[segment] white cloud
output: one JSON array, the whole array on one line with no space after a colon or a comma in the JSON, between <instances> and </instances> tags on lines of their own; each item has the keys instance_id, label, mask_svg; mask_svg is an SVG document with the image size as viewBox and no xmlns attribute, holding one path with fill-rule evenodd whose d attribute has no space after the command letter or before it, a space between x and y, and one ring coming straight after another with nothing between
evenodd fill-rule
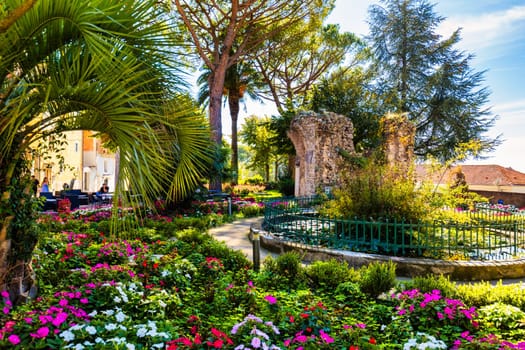
<instances>
[{"instance_id":1,"label":"white cloud","mask_svg":"<svg viewBox=\"0 0 525 350\"><path fill-rule=\"evenodd\" d=\"M462 45L470 49L492 46L495 39L506 41L510 41L514 38L510 34L518 29L521 25L525 25L525 6L515 6L507 9L488 13L484 13L478 16L466 16L456 15L448 18L440 25L439 32L445 36L449 35L458 28L462 28Z\"/></svg>"}]
</instances>

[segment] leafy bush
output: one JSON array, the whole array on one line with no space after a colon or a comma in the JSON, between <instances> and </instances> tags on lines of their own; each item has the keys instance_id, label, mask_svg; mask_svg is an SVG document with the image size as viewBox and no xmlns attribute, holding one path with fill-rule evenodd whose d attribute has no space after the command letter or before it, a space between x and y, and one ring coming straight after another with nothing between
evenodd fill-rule
<instances>
[{"instance_id":1,"label":"leafy bush","mask_svg":"<svg viewBox=\"0 0 525 350\"><path fill-rule=\"evenodd\" d=\"M260 206L257 204L254 204L250 205L246 205L240 208L242 209L240 210L244 217L253 217L262 215L264 212L264 206Z\"/></svg>"},{"instance_id":2,"label":"leafy bush","mask_svg":"<svg viewBox=\"0 0 525 350\"><path fill-rule=\"evenodd\" d=\"M392 167L381 165L376 162L370 162L360 169L355 169L350 175L346 175L344 182L340 189L334 191L335 199L330 202L323 212L326 215L332 216L377 218L386 217L390 219L402 220L413 222L423 219L429 210L423 196L418 192L415 181L412 176L405 174L401 175Z\"/></svg>"},{"instance_id":3,"label":"leafy bush","mask_svg":"<svg viewBox=\"0 0 525 350\"><path fill-rule=\"evenodd\" d=\"M467 304L479 307L496 303L498 302L514 306L519 308L523 311L525 311L525 290L518 284L505 285L500 281L495 285L493 285L488 282L482 282L474 284L458 284L456 288L457 297L463 300Z\"/></svg>"},{"instance_id":4,"label":"leafy bush","mask_svg":"<svg viewBox=\"0 0 525 350\"><path fill-rule=\"evenodd\" d=\"M385 263L375 262L363 268L361 275L361 278L359 282L360 288L364 293L376 298L382 294L391 290L396 284L396 265L391 262Z\"/></svg>"},{"instance_id":5,"label":"leafy bush","mask_svg":"<svg viewBox=\"0 0 525 350\"><path fill-rule=\"evenodd\" d=\"M477 320L481 328L488 332L500 334L505 338L510 337L517 339L525 339L525 312L514 306L501 303L495 303L481 307L477 310L478 316Z\"/></svg>"},{"instance_id":6,"label":"leafy bush","mask_svg":"<svg viewBox=\"0 0 525 350\"><path fill-rule=\"evenodd\" d=\"M354 282L343 282L338 285L334 292L336 300L342 302L351 307L360 307L367 297L361 290L358 283Z\"/></svg>"},{"instance_id":7,"label":"leafy bush","mask_svg":"<svg viewBox=\"0 0 525 350\"><path fill-rule=\"evenodd\" d=\"M311 288L315 289L319 288L329 292L333 292L337 288L339 284L346 282L354 282L359 279L359 273L352 268L350 268L346 262L340 262L335 259L331 259L327 261L316 261L306 267L306 273L311 283Z\"/></svg>"},{"instance_id":8,"label":"leafy bush","mask_svg":"<svg viewBox=\"0 0 525 350\"><path fill-rule=\"evenodd\" d=\"M424 293L430 292L433 290L441 290L442 295L447 297L452 298L457 296L456 289L457 286L455 282L450 281L450 278L442 275L436 276L432 275L428 275L423 277L415 277L410 280L404 284L404 289L417 289Z\"/></svg>"},{"instance_id":9,"label":"leafy bush","mask_svg":"<svg viewBox=\"0 0 525 350\"><path fill-rule=\"evenodd\" d=\"M294 180L290 177L284 177L279 179L278 186L278 190L285 196L293 196L295 191L295 184Z\"/></svg>"},{"instance_id":10,"label":"leafy bush","mask_svg":"<svg viewBox=\"0 0 525 350\"><path fill-rule=\"evenodd\" d=\"M264 260L263 265L264 268L260 277L260 282L268 288L275 289L282 289L299 288L306 283L306 277L305 268L302 266L301 257L297 252L288 252L278 256L276 259L269 256Z\"/></svg>"}]
</instances>

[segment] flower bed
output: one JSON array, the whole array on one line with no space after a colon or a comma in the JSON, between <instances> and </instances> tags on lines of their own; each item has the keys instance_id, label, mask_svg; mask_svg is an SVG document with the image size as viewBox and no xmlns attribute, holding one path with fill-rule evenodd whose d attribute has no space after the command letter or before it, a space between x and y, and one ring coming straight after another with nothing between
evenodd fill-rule
<instances>
[{"instance_id":1,"label":"flower bed","mask_svg":"<svg viewBox=\"0 0 525 350\"><path fill-rule=\"evenodd\" d=\"M2 291L3 309L0 333L0 347L27 349L352 349L525 349L525 332L518 326L524 311L496 306L491 309L478 305L474 307L437 289L426 291L398 288L381 296L365 294L366 273L333 264L334 269L316 270L293 265L293 259L284 255L257 273L250 269L251 263L240 253L231 250L208 235L166 218L146 221L132 232L120 232L121 238L111 237L99 229L107 226L99 215L92 214L93 222L85 216L74 219L70 217L55 224L41 223L48 231L34 253L34 267L40 284L38 297L29 303L13 307L7 291ZM499 325L491 321L494 313L506 318ZM335 270L341 271L336 279Z\"/></svg>"}]
</instances>

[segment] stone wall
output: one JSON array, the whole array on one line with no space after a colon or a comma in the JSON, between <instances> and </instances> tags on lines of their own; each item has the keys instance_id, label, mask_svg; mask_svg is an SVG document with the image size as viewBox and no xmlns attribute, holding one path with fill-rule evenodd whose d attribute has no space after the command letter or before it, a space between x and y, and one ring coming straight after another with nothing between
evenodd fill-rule
<instances>
[{"instance_id":1,"label":"stone wall","mask_svg":"<svg viewBox=\"0 0 525 350\"><path fill-rule=\"evenodd\" d=\"M328 186L333 186L338 184L343 165L341 151L348 154L354 154L353 135L353 124L349 118L330 112L319 114L311 112L297 114L292 120L288 134L294 145L296 152L296 183L296 191L295 196L313 196L318 188L323 189Z\"/></svg>"}]
</instances>

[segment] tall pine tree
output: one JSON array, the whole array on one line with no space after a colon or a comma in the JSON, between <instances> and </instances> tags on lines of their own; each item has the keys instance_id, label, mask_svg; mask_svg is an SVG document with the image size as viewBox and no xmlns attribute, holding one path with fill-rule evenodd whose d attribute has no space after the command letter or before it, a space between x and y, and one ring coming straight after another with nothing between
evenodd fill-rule
<instances>
[{"instance_id":1,"label":"tall pine tree","mask_svg":"<svg viewBox=\"0 0 525 350\"><path fill-rule=\"evenodd\" d=\"M459 145L478 140L483 151L489 151L499 144L499 138L491 139L484 134L494 125L496 118L487 106L490 93L487 88L482 86L484 71L476 72L470 66L473 56L453 47L461 40L459 28L450 37L444 39L435 31L444 18L436 14L433 5L424 0L381 0L381 4L371 6L369 10L370 44L377 61L377 67L379 74L378 88L388 95L390 107L395 112L408 113L409 118L416 124L416 135L415 154L421 157L433 156L441 160L446 160L456 157L455 152Z\"/></svg>"}]
</instances>

